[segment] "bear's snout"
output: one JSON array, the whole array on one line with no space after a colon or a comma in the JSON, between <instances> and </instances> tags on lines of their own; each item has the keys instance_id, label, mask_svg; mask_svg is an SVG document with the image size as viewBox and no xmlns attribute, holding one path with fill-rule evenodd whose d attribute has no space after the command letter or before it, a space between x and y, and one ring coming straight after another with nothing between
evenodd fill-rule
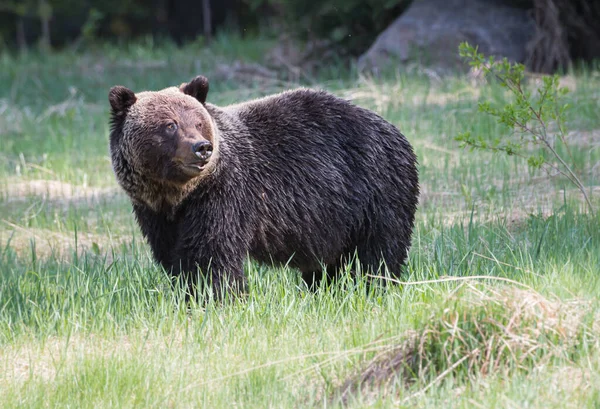
<instances>
[{"instance_id":1,"label":"bear's snout","mask_svg":"<svg viewBox=\"0 0 600 409\"><path fill-rule=\"evenodd\" d=\"M213 152L213 146L209 141L203 140L192 145L192 149L195 155L200 159L204 161L208 161L211 156Z\"/></svg>"}]
</instances>

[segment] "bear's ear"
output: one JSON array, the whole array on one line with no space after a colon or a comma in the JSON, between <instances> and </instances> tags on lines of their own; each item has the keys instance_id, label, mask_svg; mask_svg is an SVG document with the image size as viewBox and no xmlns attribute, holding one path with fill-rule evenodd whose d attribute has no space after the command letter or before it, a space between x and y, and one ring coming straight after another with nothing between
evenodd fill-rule
<instances>
[{"instance_id":1,"label":"bear's ear","mask_svg":"<svg viewBox=\"0 0 600 409\"><path fill-rule=\"evenodd\" d=\"M208 79L203 76L198 76L188 83L181 84L180 89L183 93L191 96L198 100L200 103L205 104L207 96L209 90L209 86Z\"/></svg>"},{"instance_id":2,"label":"bear's ear","mask_svg":"<svg viewBox=\"0 0 600 409\"><path fill-rule=\"evenodd\" d=\"M115 86L110 89L109 96L109 100L111 107L113 115L120 115L124 113L135 103L137 99L133 91L125 87L121 86Z\"/></svg>"}]
</instances>

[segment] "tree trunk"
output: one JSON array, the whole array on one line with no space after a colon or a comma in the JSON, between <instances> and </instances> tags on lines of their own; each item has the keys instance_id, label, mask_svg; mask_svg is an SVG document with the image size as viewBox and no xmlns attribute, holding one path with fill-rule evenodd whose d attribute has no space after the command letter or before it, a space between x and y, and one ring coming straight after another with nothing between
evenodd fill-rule
<instances>
[{"instance_id":1,"label":"tree trunk","mask_svg":"<svg viewBox=\"0 0 600 409\"><path fill-rule=\"evenodd\" d=\"M45 0L40 0L39 7L39 16L41 23L41 28L42 32L40 41L40 45L44 51L48 51L51 47L50 26L50 20L52 16L52 6Z\"/></svg>"},{"instance_id":2,"label":"tree trunk","mask_svg":"<svg viewBox=\"0 0 600 409\"><path fill-rule=\"evenodd\" d=\"M530 55L528 66L535 71L550 73L559 68L566 69L570 66L572 60L579 60L590 61L600 57L600 29L598 23L600 16L600 5L597 0L533 0L537 29L537 33L529 45Z\"/></svg>"},{"instance_id":3,"label":"tree trunk","mask_svg":"<svg viewBox=\"0 0 600 409\"><path fill-rule=\"evenodd\" d=\"M210 0L202 0L203 13L203 32L204 36L209 43L212 38L212 27L211 22L212 18L211 13Z\"/></svg>"},{"instance_id":4,"label":"tree trunk","mask_svg":"<svg viewBox=\"0 0 600 409\"><path fill-rule=\"evenodd\" d=\"M27 45L25 31L24 19L20 16L17 20L16 27L16 41L19 49L21 53L26 53L27 51Z\"/></svg>"}]
</instances>

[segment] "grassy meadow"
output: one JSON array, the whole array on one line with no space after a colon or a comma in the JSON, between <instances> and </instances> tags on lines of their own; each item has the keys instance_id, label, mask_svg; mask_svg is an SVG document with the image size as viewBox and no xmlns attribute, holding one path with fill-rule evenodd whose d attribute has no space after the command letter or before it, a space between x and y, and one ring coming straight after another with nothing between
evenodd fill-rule
<instances>
[{"instance_id":1,"label":"grassy meadow","mask_svg":"<svg viewBox=\"0 0 600 409\"><path fill-rule=\"evenodd\" d=\"M572 105L567 118L571 154L596 207L595 217L588 212L580 193L564 180L530 169L522 159L460 149L454 137L463 130L488 137L502 136L507 131L477 111L477 102L486 99L498 104L507 98L503 89L466 77L442 77L414 67L373 78L358 75L353 69L333 66L313 76L292 68L278 79L243 74L245 66L259 71L275 44L267 40L218 37L210 47L191 44L184 48L146 43L96 48L85 52L0 57L0 407L289 408L307 407L532 408L600 408L600 69L580 69L562 76L561 82L572 91L565 99ZM422 193L409 261L402 283L378 290L348 275L332 285L308 291L295 270L246 263L251 288L246 299L186 305L151 257L133 217L129 201L116 185L108 154L108 89L117 83L138 91L177 85L201 73L211 80L210 103L227 104L301 85L324 88L381 114L406 134L418 154Z\"/></svg>"}]
</instances>

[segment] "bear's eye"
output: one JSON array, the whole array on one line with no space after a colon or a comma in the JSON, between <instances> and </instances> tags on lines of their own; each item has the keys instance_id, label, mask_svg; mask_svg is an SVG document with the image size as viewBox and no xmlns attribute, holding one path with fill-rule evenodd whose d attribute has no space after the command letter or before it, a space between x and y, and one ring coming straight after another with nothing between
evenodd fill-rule
<instances>
[{"instance_id":1,"label":"bear's eye","mask_svg":"<svg viewBox=\"0 0 600 409\"><path fill-rule=\"evenodd\" d=\"M200 122L199 121L196 125L196 126L199 130L202 126L202 123Z\"/></svg>"},{"instance_id":2,"label":"bear's eye","mask_svg":"<svg viewBox=\"0 0 600 409\"><path fill-rule=\"evenodd\" d=\"M175 132L177 129L177 125L174 123L169 123L167 126L167 130L170 132Z\"/></svg>"}]
</instances>

